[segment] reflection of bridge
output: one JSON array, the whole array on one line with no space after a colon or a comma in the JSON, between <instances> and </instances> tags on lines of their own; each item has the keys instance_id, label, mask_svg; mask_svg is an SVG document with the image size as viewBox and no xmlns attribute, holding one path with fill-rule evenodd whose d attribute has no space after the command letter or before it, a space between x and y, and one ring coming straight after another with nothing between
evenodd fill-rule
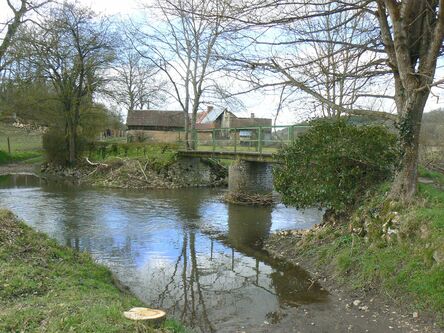
<instances>
[{"instance_id":1,"label":"reflection of bridge","mask_svg":"<svg viewBox=\"0 0 444 333\"><path fill-rule=\"evenodd\" d=\"M300 126L293 125L289 126L270 126L235 128L218 128L206 130L199 130L193 133L194 150L183 150L179 151L179 155L185 157L198 158L234 159L238 161L230 165L229 170L229 188L232 192L255 193L270 193L273 189L272 170L271 163L275 162L274 155L280 148L294 141L297 136L307 131L308 126Z\"/></svg>"}]
</instances>

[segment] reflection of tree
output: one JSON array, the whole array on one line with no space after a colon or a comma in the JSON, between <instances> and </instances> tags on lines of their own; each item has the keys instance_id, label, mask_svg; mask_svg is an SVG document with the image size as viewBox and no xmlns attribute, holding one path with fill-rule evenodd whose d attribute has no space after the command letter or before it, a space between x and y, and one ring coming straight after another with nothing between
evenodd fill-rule
<instances>
[{"instance_id":1,"label":"reflection of tree","mask_svg":"<svg viewBox=\"0 0 444 333\"><path fill-rule=\"evenodd\" d=\"M168 309L173 311L179 308L181 321L191 326L200 328L204 332L214 332L215 328L209 318L204 295L204 288L201 284L199 267L196 252L196 235L195 230L183 230L183 238L181 251L175 263L173 271L168 282L159 296L157 302L162 308L167 300L175 299L174 304ZM176 283L180 268L182 268L180 279L181 283L180 290L181 296L173 295L171 289L178 289ZM187 267L190 263L191 267Z\"/></svg>"},{"instance_id":2,"label":"reflection of tree","mask_svg":"<svg viewBox=\"0 0 444 333\"><path fill-rule=\"evenodd\" d=\"M319 286L310 282L308 274L301 270L281 266L279 262L272 260L258 245L257 240L265 238L271 230L271 211L246 207L230 207L228 214L228 234L216 239L214 232L210 238L196 228L206 214L200 214L199 205L205 196L200 194L184 196L184 192L153 194L156 200L151 212L145 215L146 201L124 200L126 196L99 195L98 191L81 191L57 184L54 189L47 186L38 208L43 211L50 206L51 224L59 228L58 234L72 247L93 252L113 266L113 272L150 306L164 307L184 322L202 332L214 332L217 326L222 325L227 317L246 318L251 321L264 320L268 311L279 311L279 305L295 305L310 301L321 302L326 299L326 293L319 290ZM261 308L250 309L249 304L262 304ZM168 242L157 247L158 240ZM129 198L143 196L130 194Z\"/></svg>"},{"instance_id":3,"label":"reflection of tree","mask_svg":"<svg viewBox=\"0 0 444 333\"><path fill-rule=\"evenodd\" d=\"M12 174L10 175L1 175L0 178L0 188L15 188L26 187L24 188L33 187L37 187L41 185L41 179L36 176L28 174Z\"/></svg>"}]
</instances>

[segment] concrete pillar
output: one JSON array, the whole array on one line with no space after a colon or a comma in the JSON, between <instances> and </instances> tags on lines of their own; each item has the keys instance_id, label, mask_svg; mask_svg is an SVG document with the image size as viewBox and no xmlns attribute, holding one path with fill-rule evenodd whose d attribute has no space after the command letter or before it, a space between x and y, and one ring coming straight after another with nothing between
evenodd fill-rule
<instances>
[{"instance_id":1,"label":"concrete pillar","mask_svg":"<svg viewBox=\"0 0 444 333\"><path fill-rule=\"evenodd\" d=\"M230 192L239 193L264 194L270 194L273 190L272 165L269 163L245 161L241 160L233 163L229 168L229 172L228 187Z\"/></svg>"}]
</instances>

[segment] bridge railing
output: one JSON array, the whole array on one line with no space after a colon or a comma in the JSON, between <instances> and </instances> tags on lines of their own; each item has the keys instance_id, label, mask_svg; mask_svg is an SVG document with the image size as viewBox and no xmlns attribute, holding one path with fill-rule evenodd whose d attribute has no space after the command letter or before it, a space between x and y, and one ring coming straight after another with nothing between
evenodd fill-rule
<instances>
[{"instance_id":1,"label":"bridge railing","mask_svg":"<svg viewBox=\"0 0 444 333\"><path fill-rule=\"evenodd\" d=\"M193 139L195 143L196 150L215 151L230 151L237 152L246 151L262 153L271 153L275 152L281 147L290 143L299 135L307 131L309 126L290 125L292 126L269 126L249 127L227 128L217 128L205 130L196 130L195 134Z\"/></svg>"}]
</instances>

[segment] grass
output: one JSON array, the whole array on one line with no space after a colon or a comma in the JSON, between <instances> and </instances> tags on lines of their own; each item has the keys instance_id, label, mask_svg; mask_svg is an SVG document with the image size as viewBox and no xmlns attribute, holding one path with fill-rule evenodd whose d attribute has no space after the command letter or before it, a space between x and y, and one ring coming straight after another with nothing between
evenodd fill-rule
<instances>
[{"instance_id":1,"label":"grass","mask_svg":"<svg viewBox=\"0 0 444 333\"><path fill-rule=\"evenodd\" d=\"M0 165L25 161L28 163L38 163L43 161L42 146L42 137L41 133L25 130L27 129L16 128L11 125L0 122ZM9 138L11 153L8 153L8 138Z\"/></svg>"},{"instance_id":2,"label":"grass","mask_svg":"<svg viewBox=\"0 0 444 333\"><path fill-rule=\"evenodd\" d=\"M444 257L444 176L439 173L421 169L421 176L433 179L434 184L419 184L419 190L417 202L406 207L395 205L385 213L381 211L375 214L376 218L365 220L370 224L374 223L373 228L381 230L383 224L396 219L400 221L397 234L390 239L384 238L381 233L374 236L367 234L368 239L349 233L349 226L336 227L328 226L317 233L313 233L307 240L304 246L304 255L314 257L320 266L328 267L334 273L338 280L354 289L369 290L376 290L404 304L411 304L412 309L426 311L435 315L438 323L444 326L444 263L435 262L434 255L438 250ZM384 208L384 195L367 203L366 212L375 211L375 203L379 202ZM356 214L362 214L362 210ZM397 229L394 224L392 228Z\"/></svg>"},{"instance_id":3,"label":"grass","mask_svg":"<svg viewBox=\"0 0 444 333\"><path fill-rule=\"evenodd\" d=\"M0 332L92 332L96 333L107 332L141 332L134 322L124 318L122 312L134 306L141 306L140 302L132 296L121 292L113 283L113 279L109 270L93 261L90 256L59 245L44 235L36 232L18 220L8 211L0 210ZM167 321L162 329L153 329L143 330L150 332L170 332L183 333L187 331L176 321Z\"/></svg>"},{"instance_id":4,"label":"grass","mask_svg":"<svg viewBox=\"0 0 444 333\"><path fill-rule=\"evenodd\" d=\"M11 125L0 122L0 150L8 151L8 144L7 140L9 136L11 152L22 151L33 151L42 149L42 134L38 132L34 131L29 131L25 129L16 128Z\"/></svg>"},{"instance_id":5,"label":"grass","mask_svg":"<svg viewBox=\"0 0 444 333\"><path fill-rule=\"evenodd\" d=\"M40 162L43 158L43 156L41 152L37 151L26 151L14 152L10 154L4 151L0 151L0 165L1 165L23 161L27 163L36 163Z\"/></svg>"},{"instance_id":6,"label":"grass","mask_svg":"<svg viewBox=\"0 0 444 333\"><path fill-rule=\"evenodd\" d=\"M138 159L144 164L148 163L153 169L160 170L170 165L176 161L178 146L172 144L156 143L130 143L120 144L116 143L112 144L108 144L98 143L97 148L88 154L90 158L95 161L106 161L111 162L114 160L123 158Z\"/></svg>"}]
</instances>

